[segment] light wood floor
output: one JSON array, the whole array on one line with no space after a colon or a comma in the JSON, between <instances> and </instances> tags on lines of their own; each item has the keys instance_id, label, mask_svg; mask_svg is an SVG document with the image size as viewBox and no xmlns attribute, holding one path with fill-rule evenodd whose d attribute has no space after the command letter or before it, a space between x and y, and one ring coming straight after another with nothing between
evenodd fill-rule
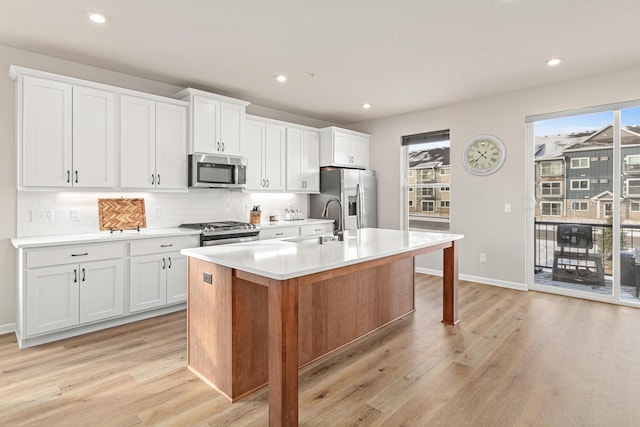
<instances>
[{"instance_id":1,"label":"light wood floor","mask_svg":"<svg viewBox=\"0 0 640 427\"><path fill-rule=\"evenodd\" d=\"M523 292L464 282L460 286L460 324L452 327L441 324L441 279L418 274L416 313L300 371L300 426L640 426L640 310L537 292ZM185 312L181 312L121 327L19 351L13 335L0 336L0 425L126 426L131 425L265 426L267 422L266 388L232 405L188 371L185 365Z\"/></svg>"}]
</instances>

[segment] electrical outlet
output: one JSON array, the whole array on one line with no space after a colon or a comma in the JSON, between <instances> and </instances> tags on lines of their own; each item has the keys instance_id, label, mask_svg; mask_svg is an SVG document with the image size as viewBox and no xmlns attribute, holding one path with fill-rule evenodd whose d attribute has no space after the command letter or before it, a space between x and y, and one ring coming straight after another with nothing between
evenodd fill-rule
<instances>
[{"instance_id":1,"label":"electrical outlet","mask_svg":"<svg viewBox=\"0 0 640 427\"><path fill-rule=\"evenodd\" d=\"M479 256L479 261L482 263L486 263L487 259L486 258L486 254L484 253L480 253Z\"/></svg>"},{"instance_id":2,"label":"electrical outlet","mask_svg":"<svg viewBox=\"0 0 640 427\"><path fill-rule=\"evenodd\" d=\"M511 213L511 204L508 203L504 205L504 212L507 213Z\"/></svg>"},{"instance_id":3,"label":"electrical outlet","mask_svg":"<svg viewBox=\"0 0 640 427\"><path fill-rule=\"evenodd\" d=\"M160 217L161 215L161 208L157 207L155 208L154 209L154 217Z\"/></svg>"},{"instance_id":4,"label":"electrical outlet","mask_svg":"<svg viewBox=\"0 0 640 427\"><path fill-rule=\"evenodd\" d=\"M31 222L38 223L46 223L53 222L54 214L53 210L43 209L38 210L31 210L30 212L31 218Z\"/></svg>"},{"instance_id":5,"label":"electrical outlet","mask_svg":"<svg viewBox=\"0 0 640 427\"><path fill-rule=\"evenodd\" d=\"M71 217L71 221L80 221L80 210L78 209L71 209L70 213Z\"/></svg>"}]
</instances>

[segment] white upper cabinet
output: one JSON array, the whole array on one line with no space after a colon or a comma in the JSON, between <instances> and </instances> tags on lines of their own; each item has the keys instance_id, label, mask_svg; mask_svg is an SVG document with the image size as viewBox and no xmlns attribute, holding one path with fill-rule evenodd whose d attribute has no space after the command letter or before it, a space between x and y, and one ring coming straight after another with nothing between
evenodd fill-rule
<instances>
[{"instance_id":1,"label":"white upper cabinet","mask_svg":"<svg viewBox=\"0 0 640 427\"><path fill-rule=\"evenodd\" d=\"M319 192L319 132L297 128L289 127L287 129L287 190L299 192Z\"/></svg>"},{"instance_id":2,"label":"white upper cabinet","mask_svg":"<svg viewBox=\"0 0 640 427\"><path fill-rule=\"evenodd\" d=\"M320 154L320 166L334 166L367 169L369 168L369 135L358 132L334 127L329 127L321 129Z\"/></svg>"},{"instance_id":3,"label":"white upper cabinet","mask_svg":"<svg viewBox=\"0 0 640 427\"><path fill-rule=\"evenodd\" d=\"M247 190L262 191L280 191L285 189L285 126L265 122L258 120L246 119L247 164Z\"/></svg>"},{"instance_id":4,"label":"white upper cabinet","mask_svg":"<svg viewBox=\"0 0 640 427\"><path fill-rule=\"evenodd\" d=\"M186 138L186 117L187 111L185 106L169 104L143 98L125 96L121 96L120 120L121 154L120 162L121 170L121 188L131 188L186 189L187 169Z\"/></svg>"},{"instance_id":5,"label":"white upper cabinet","mask_svg":"<svg viewBox=\"0 0 640 427\"><path fill-rule=\"evenodd\" d=\"M108 188L114 186L114 95L109 92L31 76L23 76L18 102L22 108L18 110L18 120L21 178L23 186Z\"/></svg>"},{"instance_id":6,"label":"white upper cabinet","mask_svg":"<svg viewBox=\"0 0 640 427\"><path fill-rule=\"evenodd\" d=\"M246 150L244 138L245 118L246 107L249 103L247 102L190 88L186 88L175 95L176 97L189 102L190 106L190 148L189 153L212 154L234 156L246 156Z\"/></svg>"},{"instance_id":7,"label":"white upper cabinet","mask_svg":"<svg viewBox=\"0 0 640 427\"><path fill-rule=\"evenodd\" d=\"M73 87L73 175L72 180L74 186L106 188L114 186L114 131L115 127L114 120L114 111L115 97L113 93L84 87Z\"/></svg>"}]
</instances>

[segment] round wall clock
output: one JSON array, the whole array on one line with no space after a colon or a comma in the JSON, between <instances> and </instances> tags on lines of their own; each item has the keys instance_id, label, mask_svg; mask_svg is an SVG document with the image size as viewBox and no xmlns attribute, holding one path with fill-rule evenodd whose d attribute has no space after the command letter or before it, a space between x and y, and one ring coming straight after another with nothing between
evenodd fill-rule
<instances>
[{"instance_id":1,"label":"round wall clock","mask_svg":"<svg viewBox=\"0 0 640 427\"><path fill-rule=\"evenodd\" d=\"M491 174L497 171L502 165L506 156L506 150L504 145L501 140L494 136L490 135L480 135L469 140L465 146L463 153L463 164L468 171L474 174L483 176Z\"/></svg>"}]
</instances>

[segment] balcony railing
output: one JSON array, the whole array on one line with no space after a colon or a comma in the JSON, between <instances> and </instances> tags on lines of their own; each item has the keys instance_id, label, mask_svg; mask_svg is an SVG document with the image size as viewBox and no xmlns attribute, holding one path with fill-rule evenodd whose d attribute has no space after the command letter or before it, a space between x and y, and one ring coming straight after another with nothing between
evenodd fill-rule
<instances>
[{"instance_id":1,"label":"balcony railing","mask_svg":"<svg viewBox=\"0 0 640 427\"><path fill-rule=\"evenodd\" d=\"M534 250L535 262L535 267L540 268L552 268L555 251L561 249L557 243L557 226L560 224L572 223L570 222L553 222L541 221L535 220L535 246ZM579 223L582 224L591 225L593 229L593 248L588 251L594 254L601 254L605 260L611 259L613 241L612 234L612 225L599 223ZM621 251L629 251L640 246L640 224L623 224L621 227L621 234L620 238L621 246ZM604 249L602 246L604 240L609 240L605 242L609 247Z\"/></svg>"}]
</instances>

